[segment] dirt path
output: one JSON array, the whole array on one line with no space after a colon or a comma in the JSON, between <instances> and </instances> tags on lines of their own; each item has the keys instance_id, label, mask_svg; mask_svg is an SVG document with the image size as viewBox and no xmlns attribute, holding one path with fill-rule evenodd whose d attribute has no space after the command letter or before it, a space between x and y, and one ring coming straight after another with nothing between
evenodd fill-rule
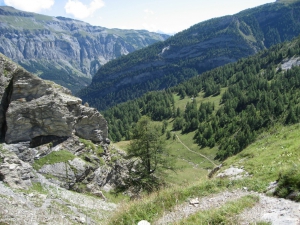
<instances>
[{"instance_id":1,"label":"dirt path","mask_svg":"<svg viewBox=\"0 0 300 225\"><path fill-rule=\"evenodd\" d=\"M175 134L178 140L187 150L196 154L204 158L213 164L215 168L217 166L213 161L204 155L200 153L196 152L192 150L183 143L180 139L177 134Z\"/></svg>"},{"instance_id":2,"label":"dirt path","mask_svg":"<svg viewBox=\"0 0 300 225\"><path fill-rule=\"evenodd\" d=\"M260 196L260 200L253 208L245 210L242 214L239 215L239 224L246 225L261 221L269 222L273 225L300 225L300 203L293 202L289 200L270 197L257 193L240 190L236 190L231 192L227 191L199 199L199 206L197 207L189 204L188 202L177 206L175 208L172 212L167 212L158 220L153 225L159 225L172 224L179 221L184 218L199 211L207 210L219 207L228 201L233 201L238 199L246 195L253 194Z\"/></svg>"},{"instance_id":3,"label":"dirt path","mask_svg":"<svg viewBox=\"0 0 300 225\"><path fill-rule=\"evenodd\" d=\"M272 225L300 225L300 203L293 202L289 200L284 199L265 196L264 194L259 194L260 199L259 203L252 208L243 212L240 216L240 225L247 225L251 222L256 221L256 222L261 221L271 222Z\"/></svg>"},{"instance_id":4,"label":"dirt path","mask_svg":"<svg viewBox=\"0 0 300 225\"><path fill-rule=\"evenodd\" d=\"M170 212L166 212L159 220L154 223L154 225L160 225L171 224L189 216L190 215L196 213L196 212L218 207L225 203L226 201L230 200L234 200L249 194L248 192L245 192L241 190L235 190L237 191L230 192L228 191L213 195L199 199L199 206L197 207L189 204L189 202L179 205L175 207L174 211Z\"/></svg>"}]
</instances>

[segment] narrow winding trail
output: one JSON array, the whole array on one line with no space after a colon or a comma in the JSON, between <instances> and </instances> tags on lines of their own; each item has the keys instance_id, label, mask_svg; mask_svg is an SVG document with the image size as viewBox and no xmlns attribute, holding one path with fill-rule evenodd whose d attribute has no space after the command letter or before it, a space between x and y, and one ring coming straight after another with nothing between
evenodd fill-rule
<instances>
[{"instance_id":1,"label":"narrow winding trail","mask_svg":"<svg viewBox=\"0 0 300 225\"><path fill-rule=\"evenodd\" d=\"M217 165L210 159L204 155L200 153L196 152L192 150L183 143L180 139L176 133L175 134L178 140L187 150L200 156L204 158L210 162L215 166L213 167L217 167L219 165Z\"/></svg>"},{"instance_id":2,"label":"narrow winding trail","mask_svg":"<svg viewBox=\"0 0 300 225\"><path fill-rule=\"evenodd\" d=\"M245 190L224 191L220 193L201 198L199 198L199 206L190 205L188 201L182 204L178 205L171 211L164 212L163 216L157 220L153 223L154 225L177 224L183 219L197 212L221 207L225 202L236 200L246 195L255 195L259 196L259 201L254 207L247 209L243 212L237 216L238 220L238 224L244 225L255 224L258 222L268 222L273 225L300 225L300 203L295 202L285 199L267 196L264 193L248 192L246 187ZM183 143L180 139L177 134L175 134L178 140L187 150L204 158L210 162L216 169L217 165L213 161L206 156L200 153L196 152L192 150Z\"/></svg>"},{"instance_id":3,"label":"narrow winding trail","mask_svg":"<svg viewBox=\"0 0 300 225\"><path fill-rule=\"evenodd\" d=\"M156 225L160 225L173 224L197 212L219 207L227 201L229 200L232 201L249 194L249 193L245 192L241 190L238 190L230 192L228 191L212 195L199 199L199 206L197 207L191 205L187 202L176 206L173 211L169 212L165 212L163 216L153 224Z\"/></svg>"}]
</instances>

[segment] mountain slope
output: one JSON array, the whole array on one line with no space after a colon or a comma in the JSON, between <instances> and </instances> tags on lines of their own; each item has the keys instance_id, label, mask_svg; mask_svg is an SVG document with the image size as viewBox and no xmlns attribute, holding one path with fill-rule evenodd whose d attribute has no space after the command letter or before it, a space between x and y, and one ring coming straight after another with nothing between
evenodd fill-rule
<instances>
[{"instance_id":1,"label":"mountain slope","mask_svg":"<svg viewBox=\"0 0 300 225\"><path fill-rule=\"evenodd\" d=\"M226 16L209 20L195 25L188 29L175 35L164 42L160 42L141 50L135 52L108 63L98 71L93 80L91 85L80 92L79 95L82 99L101 110L114 105L140 96L148 91L163 89L177 84L189 78L208 70L256 53L261 50L268 48L274 44L289 40L300 34L300 1L293 4L284 4L277 2L246 10L232 16Z\"/></svg>"},{"instance_id":2,"label":"mountain slope","mask_svg":"<svg viewBox=\"0 0 300 225\"><path fill-rule=\"evenodd\" d=\"M74 92L89 84L92 77L102 65L113 59L147 46L156 42L164 40L169 36L150 32L143 30L131 30L109 29L97 26L93 26L81 21L60 17L53 17L32 13L17 10L11 7L0 6L0 52L12 59L24 67L29 71L38 75L42 78L54 81L70 89Z\"/></svg>"},{"instance_id":3,"label":"mountain slope","mask_svg":"<svg viewBox=\"0 0 300 225\"><path fill-rule=\"evenodd\" d=\"M170 130L189 135L189 142L195 142L200 148L219 160L223 160L241 151L256 139L258 135L276 124L293 124L299 122L300 112L300 36L292 41L279 44L246 59L242 59L235 63L225 65L202 74L165 91L159 91L148 93L140 98L117 105L105 111L104 115L108 122L111 138L118 141L130 138L130 127L143 115L149 116L152 120L161 121L164 125L163 129L169 139L171 138ZM166 129L168 120L170 124L168 129Z\"/></svg>"}]
</instances>

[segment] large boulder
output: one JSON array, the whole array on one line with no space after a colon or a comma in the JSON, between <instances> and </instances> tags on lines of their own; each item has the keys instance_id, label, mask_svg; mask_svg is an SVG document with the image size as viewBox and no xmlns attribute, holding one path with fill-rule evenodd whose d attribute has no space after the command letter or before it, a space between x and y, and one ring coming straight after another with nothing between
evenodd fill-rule
<instances>
[{"instance_id":1,"label":"large boulder","mask_svg":"<svg viewBox=\"0 0 300 225\"><path fill-rule=\"evenodd\" d=\"M0 81L4 81L0 89L0 96L2 101L0 109L0 128L2 136L5 134L5 141L8 143L15 143L23 141L31 141L34 139L37 144L40 137L41 140L49 136L53 137L70 137L74 134L85 139L91 140L95 142L99 142L104 141L107 137L107 122L99 112L95 109L83 106L81 99L72 96L70 91L50 81L45 81L21 68L17 66L9 60L0 55Z\"/></svg>"}]
</instances>

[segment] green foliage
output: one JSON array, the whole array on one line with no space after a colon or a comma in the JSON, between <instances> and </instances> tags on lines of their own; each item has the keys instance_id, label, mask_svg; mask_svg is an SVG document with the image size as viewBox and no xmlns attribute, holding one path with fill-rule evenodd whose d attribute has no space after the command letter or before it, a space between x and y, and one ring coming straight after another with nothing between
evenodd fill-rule
<instances>
[{"instance_id":1,"label":"green foliage","mask_svg":"<svg viewBox=\"0 0 300 225\"><path fill-rule=\"evenodd\" d=\"M128 138L130 129L141 115L154 115L153 119L161 121L168 118L173 118L172 127L174 131L180 131L184 134L195 132L194 141L202 148L208 148L219 147L216 159L223 160L228 157L236 154L244 149L257 138L257 136L277 123L286 124L294 124L300 121L300 67L295 66L286 71L277 69L284 60L288 60L292 57L299 57L300 51L300 37L290 42L280 44L249 58L240 60L236 63L230 64L207 72L198 77L193 78L177 86L162 92L152 92L137 100L128 102L104 112L105 117L109 119L110 133L113 138L119 135L119 140ZM186 102L184 106L176 109L173 95L179 94L182 90L191 90L189 89L201 90L197 95L204 99L199 105L195 96L188 101L184 99L178 101ZM222 86L222 92L218 95L220 100L219 104L210 102L210 98L218 98L206 93L206 86ZM165 105L171 113L164 114L160 109L159 105ZM150 108L146 108L153 104L147 103L155 98L155 104ZM136 113L131 114L133 108ZM124 127L122 123L128 124Z\"/></svg>"},{"instance_id":2,"label":"green foliage","mask_svg":"<svg viewBox=\"0 0 300 225\"><path fill-rule=\"evenodd\" d=\"M151 122L150 118L143 116L138 122L136 126L133 131L132 140L128 148L127 153L128 153L127 157L132 160L132 165L130 165L129 178L126 182L125 187L119 187L122 189L134 188L135 192L137 193L142 190L143 191L151 192L154 190L158 189L163 182L163 175L164 170L173 169L173 162L167 152L164 145L163 141L161 137L161 129L157 126Z\"/></svg>"},{"instance_id":3,"label":"green foliage","mask_svg":"<svg viewBox=\"0 0 300 225\"><path fill-rule=\"evenodd\" d=\"M33 168L36 170L38 170L44 166L44 165L49 164L51 164L49 165L62 162L66 163L70 160L73 160L75 157L72 153L66 150L61 150L59 151L54 151L44 157L43 157L39 159L34 161Z\"/></svg>"},{"instance_id":4,"label":"green foliage","mask_svg":"<svg viewBox=\"0 0 300 225\"><path fill-rule=\"evenodd\" d=\"M90 140L88 140L80 138L79 140L81 140L79 141L85 145L85 148L92 149L94 152L96 149L96 147L94 143Z\"/></svg>"},{"instance_id":5,"label":"green foliage","mask_svg":"<svg viewBox=\"0 0 300 225\"><path fill-rule=\"evenodd\" d=\"M278 185L275 192L275 195L284 198L288 197L296 201L300 202L300 171L298 166L294 166L280 173L278 180Z\"/></svg>"},{"instance_id":6,"label":"green foliage","mask_svg":"<svg viewBox=\"0 0 300 225\"><path fill-rule=\"evenodd\" d=\"M117 142L123 140L129 140L131 135L130 131L141 117L143 115L149 116L153 120L165 120L171 118L173 114L173 109L174 101L172 93L167 91L161 91L157 92L151 92L146 94L140 98L136 100L125 103L111 108L103 113L104 116L108 122L109 134L111 139ZM163 126L166 127L166 125Z\"/></svg>"},{"instance_id":7,"label":"green foliage","mask_svg":"<svg viewBox=\"0 0 300 225\"><path fill-rule=\"evenodd\" d=\"M91 140L88 140L80 138L80 140L79 138L80 142L84 144L85 148L93 150L95 154L98 154L96 155L100 156L104 153L104 149L100 146L95 145Z\"/></svg>"}]
</instances>

